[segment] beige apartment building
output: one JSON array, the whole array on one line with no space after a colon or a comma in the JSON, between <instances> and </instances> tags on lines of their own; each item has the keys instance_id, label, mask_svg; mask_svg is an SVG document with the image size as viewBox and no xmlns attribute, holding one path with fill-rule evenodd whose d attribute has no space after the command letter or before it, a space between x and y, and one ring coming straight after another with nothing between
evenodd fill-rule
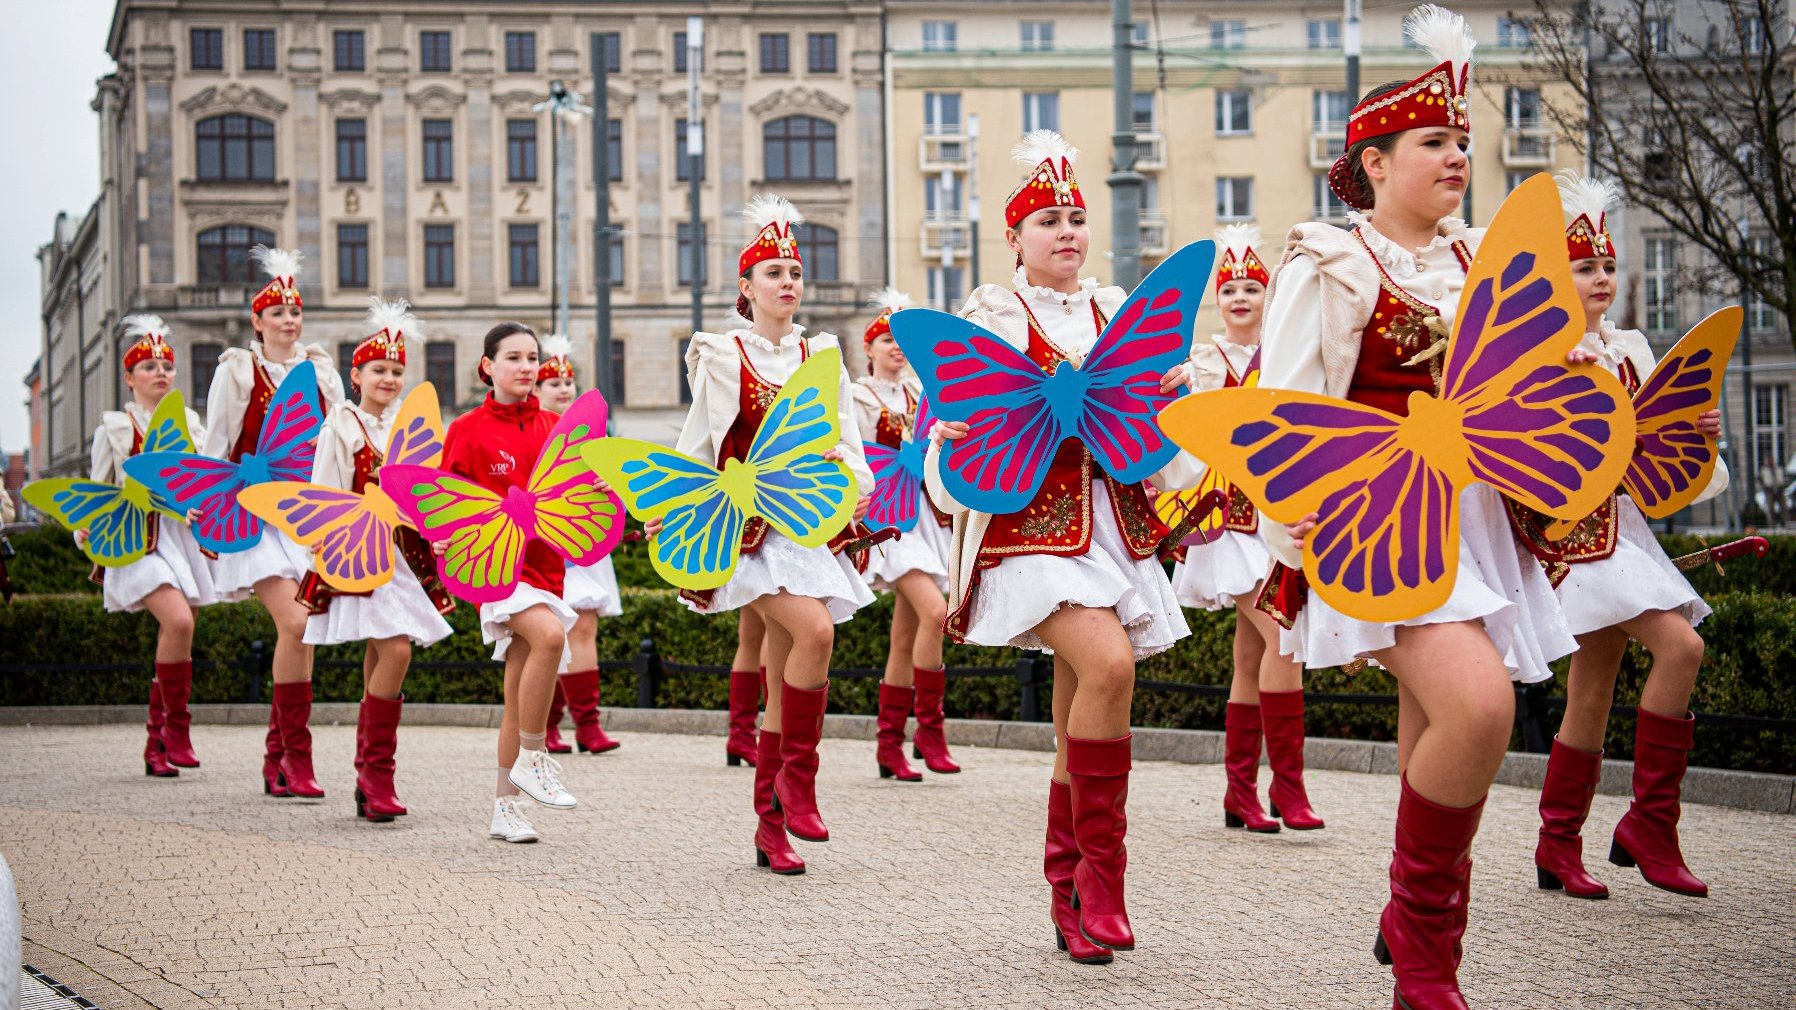
<instances>
[{"instance_id":1,"label":"beige apartment building","mask_svg":"<svg viewBox=\"0 0 1796 1010\"><path fill-rule=\"evenodd\" d=\"M725 327L735 298L735 255L749 237L739 210L758 191L784 193L810 217L802 235L810 280L801 323L854 335L865 325L864 292L885 282L881 6L858 0L678 4L405 0L381 5L329 0L295 6L221 0L119 0L106 44L119 69L98 84L102 168L99 199L82 221L65 220L44 250L44 472L82 470L96 416L123 397L112 347L122 314L154 310L172 324L189 401L202 400L219 350L249 340L247 296L262 285L246 255L258 241L302 250L308 338L348 358L370 295L410 298L424 323L426 342L410 349L411 371L435 381L446 403L472 404L483 392L474 373L483 333L496 321L517 318L549 333L555 304L553 120L539 105L555 80L590 97L594 43L604 51L610 102L604 116L571 125L562 162L576 174L570 329L581 376L593 376L594 308L592 129L604 128L609 154L614 368L625 408L677 407L687 395L680 355L690 327L686 16L704 17L701 93L705 140L701 203L705 326Z\"/></svg>"},{"instance_id":2,"label":"beige apartment building","mask_svg":"<svg viewBox=\"0 0 1796 1010\"><path fill-rule=\"evenodd\" d=\"M1003 204L1022 172L1008 154L1023 132L1056 128L1083 152L1076 169L1094 227L1090 272L1109 279L1111 133L1114 125L1109 5L1000 0L970 6L926 0L888 0L891 261L898 286L936 306L959 301L976 282L1008 282L1014 260L1003 242ZM1341 3L1218 4L1165 0L1157 5L1136 3L1133 117L1144 183L1141 230L1144 272L1165 255L1233 220L1257 223L1266 235L1262 256L1275 262L1289 226L1310 219L1344 223L1346 210L1326 187L1326 171L1341 152L1345 120L1353 102L1346 94ZM1525 26L1508 19L1511 3L1454 3L1470 20L1479 42L1473 73L1473 176L1464 213L1474 223L1488 222L1505 193L1529 174L1582 164L1570 146L1556 143L1540 105L1556 98L1546 74L1527 62ZM1405 46L1400 23L1409 7L1367 4L1364 12L1361 88L1416 76L1431 65L1426 53ZM975 192L981 209L978 278L971 277L969 210ZM1206 305L1199 327L1219 326L1213 307Z\"/></svg>"}]
</instances>

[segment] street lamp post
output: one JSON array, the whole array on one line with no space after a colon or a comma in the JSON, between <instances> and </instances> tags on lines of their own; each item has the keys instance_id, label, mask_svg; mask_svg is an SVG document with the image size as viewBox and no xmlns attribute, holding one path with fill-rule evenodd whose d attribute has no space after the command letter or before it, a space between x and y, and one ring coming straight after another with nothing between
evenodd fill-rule
<instances>
[{"instance_id":1,"label":"street lamp post","mask_svg":"<svg viewBox=\"0 0 1796 1010\"><path fill-rule=\"evenodd\" d=\"M979 241L980 207L977 184L978 162L979 116L972 112L967 119L968 157L967 209L969 224L969 286L973 287L981 283Z\"/></svg>"},{"instance_id":2,"label":"street lamp post","mask_svg":"<svg viewBox=\"0 0 1796 1010\"><path fill-rule=\"evenodd\" d=\"M700 179L702 172L704 143L699 76L703 50L703 18L690 15L687 19L688 75L688 122L686 134L686 155L688 159L690 232L691 323L694 332L703 331L704 245L702 232Z\"/></svg>"},{"instance_id":3,"label":"street lamp post","mask_svg":"<svg viewBox=\"0 0 1796 1010\"><path fill-rule=\"evenodd\" d=\"M1140 203L1143 178L1136 169L1137 153L1133 123L1133 89L1132 78L1133 44L1130 0L1112 0L1113 38L1113 107L1114 119L1112 171L1107 180L1112 195L1114 270L1114 284L1131 291L1140 282Z\"/></svg>"},{"instance_id":4,"label":"street lamp post","mask_svg":"<svg viewBox=\"0 0 1796 1010\"><path fill-rule=\"evenodd\" d=\"M619 402L612 372L611 339L611 285L609 199L609 162L608 69L605 33L590 33L591 66L594 83L593 107L595 111L592 139L595 206L593 234L595 294L595 382L608 403L615 405Z\"/></svg>"}]
</instances>

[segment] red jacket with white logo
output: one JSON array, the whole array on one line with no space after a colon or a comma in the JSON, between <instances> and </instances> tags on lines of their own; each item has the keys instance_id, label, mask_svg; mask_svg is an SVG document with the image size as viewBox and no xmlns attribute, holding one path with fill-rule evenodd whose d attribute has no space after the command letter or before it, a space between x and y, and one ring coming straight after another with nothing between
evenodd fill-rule
<instances>
[{"instance_id":1,"label":"red jacket with white logo","mask_svg":"<svg viewBox=\"0 0 1796 1010\"><path fill-rule=\"evenodd\" d=\"M490 393L479 407L460 416L447 427L441 468L471 480L489 490L505 495L511 487L524 488L540 453L560 415L541 408L535 395L514 404L499 404ZM542 540L531 540L525 547L522 582L560 596L563 592L564 560Z\"/></svg>"}]
</instances>

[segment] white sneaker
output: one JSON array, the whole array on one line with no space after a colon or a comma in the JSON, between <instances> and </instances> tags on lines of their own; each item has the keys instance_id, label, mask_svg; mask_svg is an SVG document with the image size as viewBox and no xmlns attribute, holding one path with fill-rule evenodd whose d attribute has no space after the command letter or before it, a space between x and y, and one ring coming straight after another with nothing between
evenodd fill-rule
<instances>
[{"instance_id":1,"label":"white sneaker","mask_svg":"<svg viewBox=\"0 0 1796 1010\"><path fill-rule=\"evenodd\" d=\"M538 803L557 809L568 809L577 805L577 799L565 790L558 779L562 766L545 751L521 750L508 776L509 782Z\"/></svg>"},{"instance_id":2,"label":"white sneaker","mask_svg":"<svg viewBox=\"0 0 1796 1010\"><path fill-rule=\"evenodd\" d=\"M538 834L523 814L520 796L509 796L495 799L493 817L490 829L490 836L512 843L532 843L539 840Z\"/></svg>"}]
</instances>

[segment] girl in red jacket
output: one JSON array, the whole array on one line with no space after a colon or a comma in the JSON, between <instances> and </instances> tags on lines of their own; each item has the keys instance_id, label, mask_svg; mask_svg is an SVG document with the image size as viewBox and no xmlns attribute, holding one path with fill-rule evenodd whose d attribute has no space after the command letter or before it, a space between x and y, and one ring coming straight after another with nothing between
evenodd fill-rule
<instances>
[{"instance_id":1,"label":"girl in red jacket","mask_svg":"<svg viewBox=\"0 0 1796 1010\"><path fill-rule=\"evenodd\" d=\"M495 644L494 657L505 662L503 715L499 734L497 786L490 835L511 842L535 842L539 836L522 811L520 794L557 810L574 807L576 800L559 782L560 765L545 750L547 719L558 670L565 661L566 637L577 617L563 600L564 561L548 545L535 539L526 545L521 580L508 598L480 605L479 614L484 641ZM559 416L541 408L533 392L537 378L539 349L535 333L522 323L506 322L494 327L485 337L479 377L493 389L480 406L456 419L447 429L442 467L497 493L524 486ZM434 546L445 551L447 540Z\"/></svg>"}]
</instances>

